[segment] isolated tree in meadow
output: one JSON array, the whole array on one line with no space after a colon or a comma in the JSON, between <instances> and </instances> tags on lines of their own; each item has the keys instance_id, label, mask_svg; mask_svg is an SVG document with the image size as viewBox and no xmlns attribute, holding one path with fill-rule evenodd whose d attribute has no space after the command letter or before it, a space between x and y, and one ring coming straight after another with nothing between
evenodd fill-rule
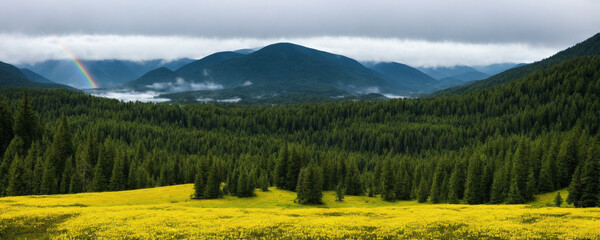
<instances>
[{"instance_id":1,"label":"isolated tree in meadow","mask_svg":"<svg viewBox=\"0 0 600 240\"><path fill-rule=\"evenodd\" d=\"M298 179L299 179L297 189L297 199L300 204L322 204L322 197L323 177L321 168L315 164L311 163L306 167L301 170Z\"/></svg>"},{"instance_id":2,"label":"isolated tree in meadow","mask_svg":"<svg viewBox=\"0 0 600 240\"><path fill-rule=\"evenodd\" d=\"M555 198L554 199L554 203L556 207L561 207L563 200L561 196L560 192L557 192L557 194Z\"/></svg>"},{"instance_id":3,"label":"isolated tree in meadow","mask_svg":"<svg viewBox=\"0 0 600 240\"><path fill-rule=\"evenodd\" d=\"M344 197L344 189L341 183L339 183L336 187L336 201L343 201Z\"/></svg>"}]
</instances>

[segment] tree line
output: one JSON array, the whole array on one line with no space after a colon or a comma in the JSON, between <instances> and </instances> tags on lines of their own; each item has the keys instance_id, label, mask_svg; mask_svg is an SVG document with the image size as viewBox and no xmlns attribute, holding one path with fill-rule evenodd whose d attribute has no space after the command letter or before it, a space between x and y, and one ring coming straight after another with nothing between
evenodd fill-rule
<instances>
[{"instance_id":1,"label":"tree line","mask_svg":"<svg viewBox=\"0 0 600 240\"><path fill-rule=\"evenodd\" d=\"M212 198L229 194L241 197L253 196L256 187L267 190L271 186L299 192L298 202L318 204L320 191L338 190L347 195L377 195L388 201L414 199L421 201L479 204L484 203L521 203L531 200L534 194L570 187L571 192L566 201L579 206L591 206L599 203L591 197L598 196L597 157L600 108L600 57L584 57L575 59L500 86L463 95L430 98L275 106L243 106L228 104L177 105L142 103L124 103L67 90L28 90L2 88L0 94L6 100L0 101L0 152L2 156L0 167L1 195L50 194L133 189L195 182L194 198Z\"/></svg>"}]
</instances>

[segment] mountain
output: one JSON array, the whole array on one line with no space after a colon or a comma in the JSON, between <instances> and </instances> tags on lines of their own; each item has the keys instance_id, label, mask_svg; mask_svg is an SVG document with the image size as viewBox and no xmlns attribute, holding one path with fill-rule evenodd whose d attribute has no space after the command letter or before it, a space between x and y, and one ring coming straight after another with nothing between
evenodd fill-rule
<instances>
[{"instance_id":1,"label":"mountain","mask_svg":"<svg viewBox=\"0 0 600 240\"><path fill-rule=\"evenodd\" d=\"M2 62L0 62L0 86L14 86L21 87L44 88L69 88L69 87L62 85L54 83L49 82L43 83L37 82L30 79L19 69L13 65ZM27 70L29 75L32 71Z\"/></svg>"},{"instance_id":2,"label":"mountain","mask_svg":"<svg viewBox=\"0 0 600 240\"><path fill-rule=\"evenodd\" d=\"M164 67L173 71L177 70L181 67L194 61L193 59L186 58L183 58L170 61L165 61L160 59L141 61L129 61L123 60L122 62L134 72L137 76L141 76L150 71L162 67Z\"/></svg>"},{"instance_id":3,"label":"mountain","mask_svg":"<svg viewBox=\"0 0 600 240\"><path fill-rule=\"evenodd\" d=\"M182 66L193 61L192 59L184 58L171 61L157 60L140 61L116 60L82 60L81 63L89 72L94 81L102 88L117 86L136 79L148 72L159 67L165 67L172 70L176 70ZM79 68L70 60L49 60L38 63L22 65L22 67L29 69L34 72L53 82L69 85L78 88L89 88L91 87L88 81L82 74Z\"/></svg>"},{"instance_id":4,"label":"mountain","mask_svg":"<svg viewBox=\"0 0 600 240\"><path fill-rule=\"evenodd\" d=\"M179 75L166 67L162 67L151 71L145 74L141 77L124 85L124 86L133 88L138 89L145 89L143 90L152 89L161 89L163 85L165 88L170 84L175 84Z\"/></svg>"},{"instance_id":5,"label":"mountain","mask_svg":"<svg viewBox=\"0 0 600 240\"><path fill-rule=\"evenodd\" d=\"M70 60L50 60L24 66L54 82L67 85L78 88L89 88L91 87L88 81L83 75L77 65ZM128 67L121 61L117 60L110 60L90 61L84 60L80 62L87 70L96 83L101 87L109 87L121 84L132 80L139 77Z\"/></svg>"},{"instance_id":6,"label":"mountain","mask_svg":"<svg viewBox=\"0 0 600 240\"><path fill-rule=\"evenodd\" d=\"M176 72L186 79L204 80L209 69L211 67L214 65L231 59L240 57L245 55L245 54L234 52L218 52L205 57L199 60L194 61L190 63L179 68Z\"/></svg>"},{"instance_id":7,"label":"mountain","mask_svg":"<svg viewBox=\"0 0 600 240\"><path fill-rule=\"evenodd\" d=\"M483 79L489 76L488 75L479 71L472 67L464 66L460 66L446 67L419 67L418 69L428 75L438 80L446 78L452 78L457 79L463 81L470 81Z\"/></svg>"},{"instance_id":8,"label":"mountain","mask_svg":"<svg viewBox=\"0 0 600 240\"><path fill-rule=\"evenodd\" d=\"M381 62L368 67L380 73L384 77L390 80L411 88L417 91L422 92L429 92L434 90L438 90L437 86L438 82L437 80L422 72L416 69L404 64L393 62Z\"/></svg>"},{"instance_id":9,"label":"mountain","mask_svg":"<svg viewBox=\"0 0 600 240\"><path fill-rule=\"evenodd\" d=\"M520 78L534 72L534 71L548 68L574 57L600 55L600 33L597 34L586 40L560 52L550 57L537 62L510 69L501 73L488 78L484 80L465 85L436 92L434 95L442 95L459 94L474 91L480 89L487 88L511 81L512 80Z\"/></svg>"},{"instance_id":10,"label":"mountain","mask_svg":"<svg viewBox=\"0 0 600 240\"><path fill-rule=\"evenodd\" d=\"M480 72L484 73L490 76L500 73L513 68L518 67L525 65L524 63L499 63L497 64L486 65L478 66L473 66L473 68Z\"/></svg>"},{"instance_id":11,"label":"mountain","mask_svg":"<svg viewBox=\"0 0 600 240\"><path fill-rule=\"evenodd\" d=\"M51 81L44 77L26 68L22 68L24 69L20 69L23 74L29 79L35 82L42 83L49 83L56 84L56 83Z\"/></svg>"},{"instance_id":12,"label":"mountain","mask_svg":"<svg viewBox=\"0 0 600 240\"><path fill-rule=\"evenodd\" d=\"M192 92L169 94L169 98L190 100L199 99L212 99L219 100L240 98L245 101L253 101L270 102L264 99L283 99L287 97L297 99L327 99L350 98L354 99L368 93L379 93L390 96L406 96L417 91L406 85L402 81L385 77L380 73L366 67L354 60L343 56L320 51L289 43L276 43L246 55L234 52L222 52L211 55L186 65L175 71L176 76L164 70L157 72L134 81L130 86L141 87L145 90L150 86L167 86L171 89L182 89L178 86L189 86L191 90L199 90ZM409 76L418 76L428 82L432 80L417 72L410 71Z\"/></svg>"}]
</instances>

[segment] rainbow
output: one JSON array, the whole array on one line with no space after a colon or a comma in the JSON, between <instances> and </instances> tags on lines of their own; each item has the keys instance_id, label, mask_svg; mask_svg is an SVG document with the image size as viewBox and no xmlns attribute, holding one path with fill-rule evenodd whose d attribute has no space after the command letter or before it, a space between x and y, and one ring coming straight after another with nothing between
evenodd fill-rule
<instances>
[{"instance_id":1,"label":"rainbow","mask_svg":"<svg viewBox=\"0 0 600 240\"><path fill-rule=\"evenodd\" d=\"M71 58L82 74L89 82L90 84L93 88L97 88L98 86L96 82L94 80L89 73L89 72L82 63L81 61L76 58L74 54L67 49L64 45L60 44L59 43L59 48L62 50Z\"/></svg>"}]
</instances>

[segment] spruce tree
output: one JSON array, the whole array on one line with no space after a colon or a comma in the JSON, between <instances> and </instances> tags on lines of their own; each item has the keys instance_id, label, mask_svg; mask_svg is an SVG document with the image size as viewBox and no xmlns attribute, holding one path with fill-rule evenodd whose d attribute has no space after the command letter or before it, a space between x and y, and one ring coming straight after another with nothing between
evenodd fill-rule
<instances>
[{"instance_id":1,"label":"spruce tree","mask_svg":"<svg viewBox=\"0 0 600 240\"><path fill-rule=\"evenodd\" d=\"M197 171L197 173L195 177L194 186L194 193L193 198L200 199L204 198L205 188L206 190L206 184L204 180L203 173L203 171Z\"/></svg>"},{"instance_id":2,"label":"spruce tree","mask_svg":"<svg viewBox=\"0 0 600 240\"><path fill-rule=\"evenodd\" d=\"M588 151L584 166L581 172L581 198L580 203L581 207L595 207L599 205L600 184L599 180L600 167L598 162L600 158L600 149L597 143L591 146Z\"/></svg>"},{"instance_id":3,"label":"spruce tree","mask_svg":"<svg viewBox=\"0 0 600 240\"><path fill-rule=\"evenodd\" d=\"M529 174L529 170L527 167L526 162L529 157L529 147L527 143L522 140L513 158L513 163L510 176L511 178L509 190L507 198L507 202L510 204L520 204L524 203L528 200L527 187L527 181Z\"/></svg>"},{"instance_id":4,"label":"spruce tree","mask_svg":"<svg viewBox=\"0 0 600 240\"><path fill-rule=\"evenodd\" d=\"M289 156L288 146L282 146L279 151L279 155L278 160L276 167L275 180L276 186L281 189L286 189L290 190L287 187L287 176Z\"/></svg>"},{"instance_id":5,"label":"spruce tree","mask_svg":"<svg viewBox=\"0 0 600 240\"><path fill-rule=\"evenodd\" d=\"M360 179L360 173L358 169L357 164L353 161L348 168L347 173L345 179L345 194L348 195L353 195L357 196L362 194L363 193Z\"/></svg>"},{"instance_id":6,"label":"spruce tree","mask_svg":"<svg viewBox=\"0 0 600 240\"><path fill-rule=\"evenodd\" d=\"M35 112L32 107L30 100L28 96L28 91L24 90L18 104L17 110L14 117L14 126L13 130L15 135L20 136L23 140L25 146L29 147L36 140L40 139L42 132L40 126L38 122L38 118Z\"/></svg>"},{"instance_id":7,"label":"spruce tree","mask_svg":"<svg viewBox=\"0 0 600 240\"><path fill-rule=\"evenodd\" d=\"M427 200L428 199L430 190L429 187L430 186L426 178L425 179L425 174L423 174L422 173L421 178L419 185L419 189L417 193L417 201L420 203L425 203Z\"/></svg>"},{"instance_id":8,"label":"spruce tree","mask_svg":"<svg viewBox=\"0 0 600 240\"><path fill-rule=\"evenodd\" d=\"M572 177L572 180L569 189L569 194L566 200L567 203L572 204L576 207L581 207L582 188L581 173L580 167L577 167Z\"/></svg>"},{"instance_id":9,"label":"spruce tree","mask_svg":"<svg viewBox=\"0 0 600 240\"><path fill-rule=\"evenodd\" d=\"M0 196L8 195L6 191L9 183L10 169L12 165L12 161L14 160L16 155L21 155L22 157L25 153L25 149L24 142L21 137L15 136L11 141L6 150L0 164Z\"/></svg>"},{"instance_id":10,"label":"spruce tree","mask_svg":"<svg viewBox=\"0 0 600 240\"><path fill-rule=\"evenodd\" d=\"M336 187L336 201L343 201L344 197L344 191L343 187L341 183L338 183Z\"/></svg>"},{"instance_id":11,"label":"spruce tree","mask_svg":"<svg viewBox=\"0 0 600 240\"><path fill-rule=\"evenodd\" d=\"M544 155L544 159L540 170L538 180L538 188L540 193L550 192L555 190L554 182L554 178L552 169L552 165L554 164L551 159L551 154L552 153L548 152Z\"/></svg>"},{"instance_id":12,"label":"spruce tree","mask_svg":"<svg viewBox=\"0 0 600 240\"><path fill-rule=\"evenodd\" d=\"M80 193L84 191L84 185L82 177L77 171L73 171L72 175L70 179L70 183L68 192L71 193Z\"/></svg>"},{"instance_id":13,"label":"spruce tree","mask_svg":"<svg viewBox=\"0 0 600 240\"><path fill-rule=\"evenodd\" d=\"M555 198L554 199L554 203L556 207L561 207L563 200L561 196L560 192L557 192L557 194Z\"/></svg>"},{"instance_id":14,"label":"spruce tree","mask_svg":"<svg viewBox=\"0 0 600 240\"><path fill-rule=\"evenodd\" d=\"M28 181L26 178L26 171L25 167L24 162L21 157L17 154L12 162L9 172L9 177L8 186L6 190L6 194L10 196L19 196L27 194L29 187L27 183Z\"/></svg>"},{"instance_id":15,"label":"spruce tree","mask_svg":"<svg viewBox=\"0 0 600 240\"><path fill-rule=\"evenodd\" d=\"M116 157L114 163L111 179L110 177L110 190L117 191L126 189L125 188L126 182L126 178L124 172L125 167L124 164L123 153L119 152Z\"/></svg>"},{"instance_id":16,"label":"spruce tree","mask_svg":"<svg viewBox=\"0 0 600 240\"><path fill-rule=\"evenodd\" d=\"M383 162L383 164L381 176L381 196L384 201L392 201L396 200L395 185L395 181L394 170L392 166L392 161L390 158L386 158Z\"/></svg>"},{"instance_id":17,"label":"spruce tree","mask_svg":"<svg viewBox=\"0 0 600 240\"><path fill-rule=\"evenodd\" d=\"M267 175L266 173L262 173L259 178L259 183L260 187L263 192L267 192L268 191L269 183L266 175Z\"/></svg>"},{"instance_id":18,"label":"spruce tree","mask_svg":"<svg viewBox=\"0 0 600 240\"><path fill-rule=\"evenodd\" d=\"M451 203L458 203L458 200L462 199L464 194L466 175L465 176L464 166L460 160L457 160L451 173L449 181L450 181L449 186L450 190L449 197L452 200Z\"/></svg>"},{"instance_id":19,"label":"spruce tree","mask_svg":"<svg viewBox=\"0 0 600 240\"><path fill-rule=\"evenodd\" d=\"M287 182L286 189L289 190L295 190L296 187L298 183L298 179L300 170L302 167L302 159L300 153L301 148L297 148L290 151L290 155L288 160L287 169L287 174L286 178Z\"/></svg>"},{"instance_id":20,"label":"spruce tree","mask_svg":"<svg viewBox=\"0 0 600 240\"><path fill-rule=\"evenodd\" d=\"M3 155L10 142L13 138L14 134L13 129L13 115L10 107L6 101L2 100L0 103L0 157Z\"/></svg>"},{"instance_id":21,"label":"spruce tree","mask_svg":"<svg viewBox=\"0 0 600 240\"><path fill-rule=\"evenodd\" d=\"M221 181L219 178L219 175L216 168L216 163L215 164L214 162L209 170L206 183L204 194L204 198L209 199L219 198L221 195L220 189Z\"/></svg>"},{"instance_id":22,"label":"spruce tree","mask_svg":"<svg viewBox=\"0 0 600 240\"><path fill-rule=\"evenodd\" d=\"M58 192L58 183L54 166L50 161L51 160L47 159L44 161L44 165L42 174L42 178L40 186L40 194L53 194Z\"/></svg>"},{"instance_id":23,"label":"spruce tree","mask_svg":"<svg viewBox=\"0 0 600 240\"><path fill-rule=\"evenodd\" d=\"M467 175L466 186L464 194L464 199L466 203L471 204L479 204L483 203L483 198L484 200L483 193L481 187L481 183L483 170L481 161L477 157L473 157L469 163Z\"/></svg>"},{"instance_id":24,"label":"spruce tree","mask_svg":"<svg viewBox=\"0 0 600 240\"><path fill-rule=\"evenodd\" d=\"M494 179L492 185L490 200L490 203L497 204L504 202L506 198L506 193L509 189L509 182L506 165L501 167L494 173Z\"/></svg>"},{"instance_id":25,"label":"spruce tree","mask_svg":"<svg viewBox=\"0 0 600 240\"><path fill-rule=\"evenodd\" d=\"M60 120L60 123L55 133L50 151L49 159L51 164L53 165L56 172L56 176L63 176L63 171L65 168L65 161L74 154L72 139L67 120L67 118L63 115ZM60 185L61 190L68 190L68 186L64 186ZM69 173L68 177L72 176Z\"/></svg>"},{"instance_id":26,"label":"spruce tree","mask_svg":"<svg viewBox=\"0 0 600 240\"><path fill-rule=\"evenodd\" d=\"M74 170L73 163L73 159L74 158L70 157L65 161L65 167L63 172L62 170L62 175L60 184L59 185L59 193L69 193L70 191L70 187L72 179L74 174L79 174ZM77 178L78 181L81 181L81 178ZM78 192L76 193L81 192L83 191L77 191ZM79 188L75 189L79 190ZM81 183L76 183L79 184Z\"/></svg>"},{"instance_id":27,"label":"spruce tree","mask_svg":"<svg viewBox=\"0 0 600 240\"><path fill-rule=\"evenodd\" d=\"M323 182L322 169L315 164L310 164L301 170L299 174L299 179L297 189L297 197L298 203L303 204L322 204L322 192Z\"/></svg>"},{"instance_id":28,"label":"spruce tree","mask_svg":"<svg viewBox=\"0 0 600 240\"><path fill-rule=\"evenodd\" d=\"M443 201L442 196L442 187L444 178L444 174L442 168L441 163L438 163L435 170L433 178L433 182L431 188L430 195L432 203L439 203Z\"/></svg>"}]
</instances>

